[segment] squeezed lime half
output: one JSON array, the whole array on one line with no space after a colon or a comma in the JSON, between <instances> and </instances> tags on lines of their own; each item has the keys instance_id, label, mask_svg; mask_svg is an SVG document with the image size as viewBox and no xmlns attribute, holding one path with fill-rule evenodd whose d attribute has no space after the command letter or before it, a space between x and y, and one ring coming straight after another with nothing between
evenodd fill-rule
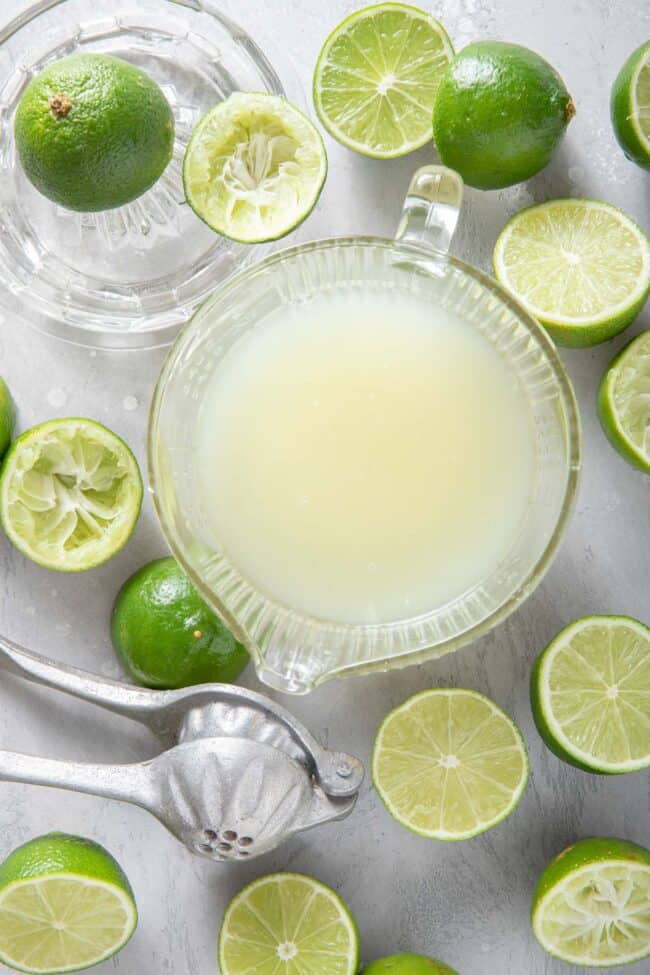
<instances>
[{"instance_id":1,"label":"squeezed lime half","mask_svg":"<svg viewBox=\"0 0 650 975\"><path fill-rule=\"evenodd\" d=\"M235 93L207 113L197 124L185 152L183 167L183 181L187 201L200 218L219 234L242 243L255 243L277 239L295 229L309 214L317 202L327 174L327 158L322 137L308 117L285 99L275 95L256 93Z\"/></svg>"},{"instance_id":2,"label":"squeezed lime half","mask_svg":"<svg viewBox=\"0 0 650 975\"><path fill-rule=\"evenodd\" d=\"M0 519L7 536L22 553L44 567L61 571L80 571L94 568L109 559L126 544L135 526L142 502L143 486L138 465L130 449L117 435L96 421L83 418L69 418L48 421L25 432L12 444L5 458L0 479Z\"/></svg>"}]
</instances>

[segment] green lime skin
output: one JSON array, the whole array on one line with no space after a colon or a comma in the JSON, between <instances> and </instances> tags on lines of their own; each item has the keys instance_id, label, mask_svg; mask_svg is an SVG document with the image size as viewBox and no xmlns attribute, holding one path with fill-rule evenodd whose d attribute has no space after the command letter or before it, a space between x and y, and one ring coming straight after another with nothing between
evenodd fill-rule
<instances>
[{"instance_id":1,"label":"green lime skin","mask_svg":"<svg viewBox=\"0 0 650 975\"><path fill-rule=\"evenodd\" d=\"M503 188L530 178L549 162L575 112L575 106L561 78L548 62L527 48L503 42L484 41L469 44L452 60L443 77L435 101L433 117L434 142L443 163L458 171L468 185L485 190Z\"/></svg>"},{"instance_id":2,"label":"green lime skin","mask_svg":"<svg viewBox=\"0 0 650 975\"><path fill-rule=\"evenodd\" d=\"M145 72L121 59L101 54L79 54L54 62L34 78L27 87L17 108L14 125L17 151L27 177L43 195L65 208L85 212L106 210L121 206L140 196L158 180L172 157L174 138L174 121L171 109L160 88Z\"/></svg>"},{"instance_id":3,"label":"green lime skin","mask_svg":"<svg viewBox=\"0 0 650 975\"><path fill-rule=\"evenodd\" d=\"M120 866L108 851L94 841L69 834L55 832L31 840L14 850L0 866L0 890L18 881L32 879L62 873L68 873L106 882L122 889L135 904L134 895L128 880Z\"/></svg>"},{"instance_id":4,"label":"green lime skin","mask_svg":"<svg viewBox=\"0 0 650 975\"><path fill-rule=\"evenodd\" d=\"M610 113L616 139L627 157L641 167L650 170L650 155L640 142L639 136L631 122L631 118L633 114L632 95L632 85L634 76L640 61L650 53L650 41L646 41L630 55L622 67L612 86L610 101Z\"/></svg>"},{"instance_id":5,"label":"green lime skin","mask_svg":"<svg viewBox=\"0 0 650 975\"><path fill-rule=\"evenodd\" d=\"M609 365L601 381L597 396L597 409L603 431L612 445L629 464L646 474L650 474L650 465L645 459L640 452L636 451L631 443L618 432L617 422L613 413L611 403L610 388L616 377L616 368L624 355L634 343L642 339L647 332L643 332L636 336L622 348Z\"/></svg>"},{"instance_id":6,"label":"green lime skin","mask_svg":"<svg viewBox=\"0 0 650 975\"><path fill-rule=\"evenodd\" d=\"M421 954L395 954L373 962L363 969L362 975L457 975L457 972L442 962L434 960L422 955Z\"/></svg>"},{"instance_id":7,"label":"green lime skin","mask_svg":"<svg viewBox=\"0 0 650 975\"><path fill-rule=\"evenodd\" d=\"M12 440L15 426L16 416L15 405L10 392L4 380L0 376L0 459L4 456Z\"/></svg>"},{"instance_id":8,"label":"green lime skin","mask_svg":"<svg viewBox=\"0 0 650 975\"><path fill-rule=\"evenodd\" d=\"M133 680L145 686L160 689L170 689L211 682L227 683L235 681L248 663L248 653L206 604L173 557L166 557L146 564L129 578L118 593L112 612L111 631L113 646Z\"/></svg>"},{"instance_id":9,"label":"green lime skin","mask_svg":"<svg viewBox=\"0 0 650 975\"><path fill-rule=\"evenodd\" d=\"M580 867L610 860L624 860L650 866L650 851L630 841L614 838L587 838L578 841L560 853L546 866L539 880L533 896L533 913L541 898L568 875Z\"/></svg>"}]
</instances>

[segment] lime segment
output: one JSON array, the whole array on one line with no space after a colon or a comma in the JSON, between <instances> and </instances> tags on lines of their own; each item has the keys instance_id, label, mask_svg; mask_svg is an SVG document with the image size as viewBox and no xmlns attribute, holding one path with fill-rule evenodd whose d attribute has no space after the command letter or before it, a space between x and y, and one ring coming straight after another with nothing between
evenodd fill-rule
<instances>
[{"instance_id":1,"label":"lime segment","mask_svg":"<svg viewBox=\"0 0 650 975\"><path fill-rule=\"evenodd\" d=\"M92 568L104 562L122 548L132 533L140 511L143 489L137 462L126 444L108 429L95 421L79 418L53 420L30 429L14 442L5 458L0 481L0 519L9 538L23 554L45 567L62 571L79 571Z\"/></svg>"},{"instance_id":2,"label":"lime segment","mask_svg":"<svg viewBox=\"0 0 650 975\"><path fill-rule=\"evenodd\" d=\"M647 41L631 54L621 69L613 85L611 97L611 113L615 134L619 143L628 157L643 168L650 169L650 41Z\"/></svg>"},{"instance_id":3,"label":"lime segment","mask_svg":"<svg viewBox=\"0 0 650 975\"><path fill-rule=\"evenodd\" d=\"M0 961L15 969L31 973L62 973L88 968L114 955L132 935L137 923L137 911L130 886L119 866L105 849L87 840L62 834L52 834L29 842L15 851L0 867Z\"/></svg>"},{"instance_id":4,"label":"lime segment","mask_svg":"<svg viewBox=\"0 0 650 975\"><path fill-rule=\"evenodd\" d=\"M219 234L243 243L253 243L277 239L290 232L308 216L317 201L327 173L327 157L321 136L308 117L284 99L273 95L253 93L235 93L204 116L194 130L184 157L183 178L187 201L200 218Z\"/></svg>"},{"instance_id":5,"label":"lime segment","mask_svg":"<svg viewBox=\"0 0 650 975\"><path fill-rule=\"evenodd\" d=\"M650 328L631 340L611 363L606 372L599 390L598 401L599 416L604 430L611 443L627 461L645 473L650 473Z\"/></svg>"},{"instance_id":6,"label":"lime segment","mask_svg":"<svg viewBox=\"0 0 650 975\"><path fill-rule=\"evenodd\" d=\"M247 886L233 900L225 912L219 940L219 964L221 975L306 975L355 975L358 969L358 935L355 923L346 906L334 891L310 877L291 873L280 873L263 877Z\"/></svg>"},{"instance_id":7,"label":"lime segment","mask_svg":"<svg viewBox=\"0 0 650 975\"><path fill-rule=\"evenodd\" d=\"M435 689L415 695L385 717L377 735L372 760L373 781L390 814L402 825L425 837L443 840L462 840L476 835L494 826L514 810L524 790L528 775L528 759L522 736L510 718L490 700L473 691Z\"/></svg>"},{"instance_id":8,"label":"lime segment","mask_svg":"<svg viewBox=\"0 0 650 975\"><path fill-rule=\"evenodd\" d=\"M443 27L425 11L401 3L383 3L357 11L336 27L324 44L316 66L313 85L314 103L321 121L330 134L344 145L365 155L381 158L401 156L431 141L433 105L442 74L453 55L452 45Z\"/></svg>"},{"instance_id":9,"label":"lime segment","mask_svg":"<svg viewBox=\"0 0 650 975\"><path fill-rule=\"evenodd\" d=\"M558 344L572 346L591 346L611 338L629 325L639 313L650 291L650 242L644 232L625 214L611 205L597 201L576 198L554 200L523 210L511 219L498 238L494 253L495 275L547 329Z\"/></svg>"},{"instance_id":10,"label":"lime segment","mask_svg":"<svg viewBox=\"0 0 650 975\"><path fill-rule=\"evenodd\" d=\"M541 877L534 896L532 914L533 930L542 947L549 953L568 963L587 967L602 968L627 964L645 958L650 952L650 852L636 844L616 839L595 838L579 841L550 862Z\"/></svg>"},{"instance_id":11,"label":"lime segment","mask_svg":"<svg viewBox=\"0 0 650 975\"><path fill-rule=\"evenodd\" d=\"M603 773L621 773L634 771L650 766L650 629L634 619L618 616L592 616L575 621L559 633L537 660L531 676L531 698L536 724L547 745L562 759L589 771Z\"/></svg>"}]
</instances>

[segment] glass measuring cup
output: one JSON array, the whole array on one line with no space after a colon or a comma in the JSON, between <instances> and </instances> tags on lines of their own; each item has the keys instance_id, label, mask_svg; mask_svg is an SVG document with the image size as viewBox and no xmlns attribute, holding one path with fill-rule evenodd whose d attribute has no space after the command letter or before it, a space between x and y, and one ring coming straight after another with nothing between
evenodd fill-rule
<instances>
[{"instance_id":1,"label":"glass measuring cup","mask_svg":"<svg viewBox=\"0 0 650 975\"><path fill-rule=\"evenodd\" d=\"M250 650L261 681L286 692L303 693L332 677L400 667L442 655L478 638L512 613L539 583L550 563L564 531L576 487L580 462L580 425L573 390L550 339L538 323L489 276L447 254L462 202L462 180L445 167L424 167L412 179L395 240L366 237L335 238L291 247L228 279L197 312L170 352L155 391L149 430L149 460L152 491L162 527L174 553L206 599ZM274 599L244 576L209 535L197 485L198 451L194 423L216 365L237 340L278 308L335 290L366 288L403 290L468 321L495 346L524 389L533 420L535 469L527 516L506 556L479 582L454 599L417 616L386 623L345 623L313 617Z\"/></svg>"}]
</instances>

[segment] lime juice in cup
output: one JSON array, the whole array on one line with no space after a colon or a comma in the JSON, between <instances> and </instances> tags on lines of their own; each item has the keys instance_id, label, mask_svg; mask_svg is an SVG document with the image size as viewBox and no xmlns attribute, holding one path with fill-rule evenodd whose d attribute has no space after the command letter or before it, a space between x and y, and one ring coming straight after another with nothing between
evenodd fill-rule
<instances>
[{"instance_id":1,"label":"lime juice in cup","mask_svg":"<svg viewBox=\"0 0 650 975\"><path fill-rule=\"evenodd\" d=\"M571 387L546 332L496 283L447 253L462 194L460 177L443 167L427 167L414 174L396 240L360 237L318 241L285 250L229 280L197 314L172 351L159 380L151 415L149 455L154 500L173 552L199 591L249 651L263 681L286 691L302 692L335 675L400 666L447 652L479 636L516 607L539 580L557 546L575 487L580 454L578 421Z\"/></svg>"}]
</instances>

